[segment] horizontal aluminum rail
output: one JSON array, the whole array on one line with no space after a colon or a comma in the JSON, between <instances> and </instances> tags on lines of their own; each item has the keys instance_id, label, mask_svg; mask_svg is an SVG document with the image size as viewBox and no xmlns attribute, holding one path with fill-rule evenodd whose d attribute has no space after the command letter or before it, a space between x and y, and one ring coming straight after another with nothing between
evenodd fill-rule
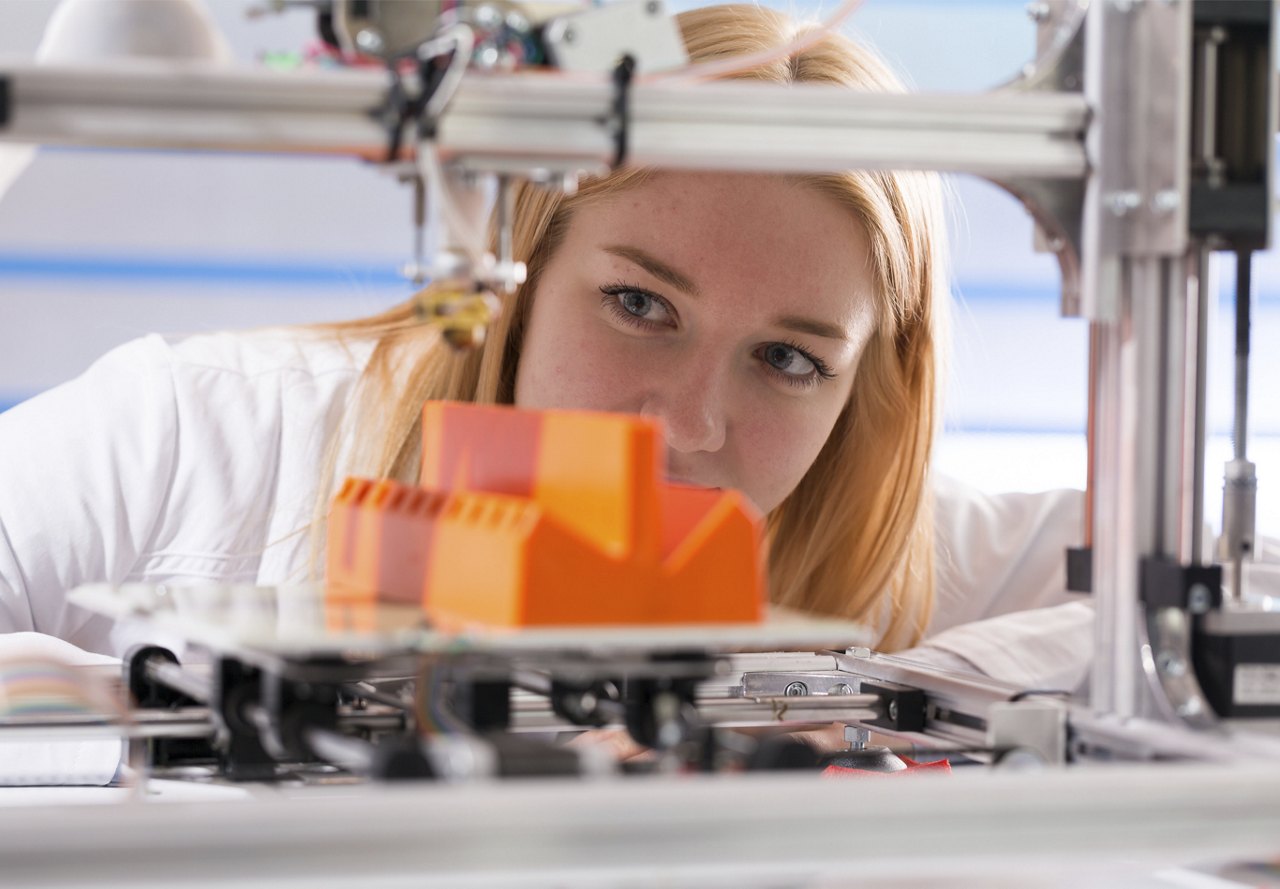
<instances>
[{"instance_id":1,"label":"horizontal aluminum rail","mask_svg":"<svg viewBox=\"0 0 1280 889\"><path fill-rule=\"evenodd\" d=\"M629 96L628 159L639 165L748 171L825 172L849 169L933 169L1001 177L1081 178L1087 170L1083 140L1088 114L1083 98L1074 94L892 95L854 92L842 87L816 84L698 83L658 80L635 84ZM359 70L284 72L221 66L136 61L105 66L52 66L0 62L0 79L8 85L9 113L0 140L42 144L220 151L323 153L381 157L387 142L383 120L391 90L386 73ZM607 80L546 73L465 78L438 125L437 139L446 158L463 158L478 169L568 171L606 167L616 157L614 87Z\"/></svg>"}]
</instances>

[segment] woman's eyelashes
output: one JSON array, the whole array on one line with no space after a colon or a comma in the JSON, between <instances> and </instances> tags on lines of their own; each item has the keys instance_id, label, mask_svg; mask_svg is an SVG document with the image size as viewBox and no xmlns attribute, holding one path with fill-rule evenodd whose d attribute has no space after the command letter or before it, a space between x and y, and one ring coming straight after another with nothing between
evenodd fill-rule
<instances>
[{"instance_id":1,"label":"woman's eyelashes","mask_svg":"<svg viewBox=\"0 0 1280 889\"><path fill-rule=\"evenodd\" d=\"M672 328L676 326L677 316L671 304L662 297L641 288L618 283L604 286L599 289L603 295L603 304L619 322L644 330L654 330L664 328Z\"/></svg>"},{"instance_id":2,"label":"woman's eyelashes","mask_svg":"<svg viewBox=\"0 0 1280 889\"><path fill-rule=\"evenodd\" d=\"M637 286L621 283L600 286L603 307L620 323L644 331L658 331L675 329L678 325L678 315L671 303L661 296ZM795 388L808 389L835 378L835 374L823 360L797 342L767 342L757 347L752 353L769 376Z\"/></svg>"}]
</instances>

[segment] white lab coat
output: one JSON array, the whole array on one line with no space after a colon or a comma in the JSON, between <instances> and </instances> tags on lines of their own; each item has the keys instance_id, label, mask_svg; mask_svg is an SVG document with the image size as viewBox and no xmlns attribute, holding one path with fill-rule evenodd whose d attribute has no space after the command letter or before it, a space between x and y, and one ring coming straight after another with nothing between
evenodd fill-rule
<instances>
[{"instance_id":1,"label":"white lab coat","mask_svg":"<svg viewBox=\"0 0 1280 889\"><path fill-rule=\"evenodd\" d=\"M31 632L58 637L88 651L118 656L140 638L138 628L118 625L68 604L65 593L84 582L226 582L274 585L302 578L307 570L317 479L327 443L350 403L370 347L342 345L314 334L279 330L196 336L174 344L153 335L114 349L80 377L0 415L0 632L25 635L0 638L0 659ZM1088 601L1064 592L1064 547L1079 543L1083 499L1079 492L985 495L952 479L936 478L937 598L926 642L911 654L935 664L969 668L1025 687L1074 688L1084 677L1093 641Z\"/></svg>"}]
</instances>

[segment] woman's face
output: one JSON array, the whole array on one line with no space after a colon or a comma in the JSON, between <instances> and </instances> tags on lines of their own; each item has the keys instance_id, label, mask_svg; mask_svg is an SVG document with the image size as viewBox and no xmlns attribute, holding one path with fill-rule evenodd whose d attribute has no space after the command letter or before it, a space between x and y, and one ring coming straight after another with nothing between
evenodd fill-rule
<instances>
[{"instance_id":1,"label":"woman's face","mask_svg":"<svg viewBox=\"0 0 1280 889\"><path fill-rule=\"evenodd\" d=\"M594 410L642 414L661 418L666 433L668 478L676 481L742 490L765 514L784 501L815 460L848 399L859 357L874 324L873 283L865 235L848 210L812 188L777 177L742 174L660 173L640 185L576 209L565 239L538 281L517 374L515 401L519 407Z\"/></svg>"}]
</instances>

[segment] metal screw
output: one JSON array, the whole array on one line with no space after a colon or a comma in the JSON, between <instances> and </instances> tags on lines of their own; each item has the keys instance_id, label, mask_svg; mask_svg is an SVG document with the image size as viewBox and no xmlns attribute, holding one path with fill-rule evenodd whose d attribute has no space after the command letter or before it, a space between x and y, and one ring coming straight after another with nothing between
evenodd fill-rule
<instances>
[{"instance_id":1,"label":"metal screw","mask_svg":"<svg viewBox=\"0 0 1280 889\"><path fill-rule=\"evenodd\" d=\"M573 43L576 38L576 33L571 27L566 27L563 31L561 37L564 43Z\"/></svg>"},{"instance_id":2,"label":"metal screw","mask_svg":"<svg viewBox=\"0 0 1280 889\"><path fill-rule=\"evenodd\" d=\"M1184 658L1173 652L1164 651L1157 655L1156 662L1157 671L1172 678L1179 678L1186 673L1186 664Z\"/></svg>"},{"instance_id":3,"label":"metal screw","mask_svg":"<svg viewBox=\"0 0 1280 889\"><path fill-rule=\"evenodd\" d=\"M898 703L895 701L891 701L888 706L887 714L890 721L897 721L899 713Z\"/></svg>"},{"instance_id":4,"label":"metal screw","mask_svg":"<svg viewBox=\"0 0 1280 889\"><path fill-rule=\"evenodd\" d=\"M809 691L805 683L798 681L794 681L787 685L784 691L784 696L803 696L808 695Z\"/></svg>"},{"instance_id":5,"label":"metal screw","mask_svg":"<svg viewBox=\"0 0 1280 889\"><path fill-rule=\"evenodd\" d=\"M646 4L645 9L649 15L658 15L661 11L661 4L655 0L650 0L650 2Z\"/></svg>"},{"instance_id":6,"label":"metal screw","mask_svg":"<svg viewBox=\"0 0 1280 889\"><path fill-rule=\"evenodd\" d=\"M861 750L865 748L869 740L869 731L864 728L846 725L843 732L844 738L850 745L850 750Z\"/></svg>"},{"instance_id":7,"label":"metal screw","mask_svg":"<svg viewBox=\"0 0 1280 889\"><path fill-rule=\"evenodd\" d=\"M1110 212L1117 217L1123 217L1140 207L1142 202L1140 194L1135 191L1120 191L1110 193L1104 197L1104 203Z\"/></svg>"},{"instance_id":8,"label":"metal screw","mask_svg":"<svg viewBox=\"0 0 1280 889\"><path fill-rule=\"evenodd\" d=\"M1050 10L1048 2L1031 2L1026 7L1026 13L1034 22L1039 23L1046 21L1050 15Z\"/></svg>"},{"instance_id":9,"label":"metal screw","mask_svg":"<svg viewBox=\"0 0 1280 889\"><path fill-rule=\"evenodd\" d=\"M1210 589L1204 583L1196 583L1191 586L1188 592L1188 609L1194 614L1204 614L1210 610L1212 598Z\"/></svg>"},{"instance_id":10,"label":"metal screw","mask_svg":"<svg viewBox=\"0 0 1280 889\"><path fill-rule=\"evenodd\" d=\"M1171 189L1166 189L1158 192L1152 199L1151 204L1152 210L1158 213L1165 214L1175 211L1179 206L1181 202L1181 197L1177 190Z\"/></svg>"},{"instance_id":11,"label":"metal screw","mask_svg":"<svg viewBox=\"0 0 1280 889\"><path fill-rule=\"evenodd\" d=\"M852 693L852 690L850 686L844 683L839 683L830 687L827 692L828 695L847 695Z\"/></svg>"},{"instance_id":12,"label":"metal screw","mask_svg":"<svg viewBox=\"0 0 1280 889\"><path fill-rule=\"evenodd\" d=\"M357 32L355 39L357 46L363 51L370 54L378 54L384 47L384 42L382 37L377 31L365 28Z\"/></svg>"}]
</instances>

